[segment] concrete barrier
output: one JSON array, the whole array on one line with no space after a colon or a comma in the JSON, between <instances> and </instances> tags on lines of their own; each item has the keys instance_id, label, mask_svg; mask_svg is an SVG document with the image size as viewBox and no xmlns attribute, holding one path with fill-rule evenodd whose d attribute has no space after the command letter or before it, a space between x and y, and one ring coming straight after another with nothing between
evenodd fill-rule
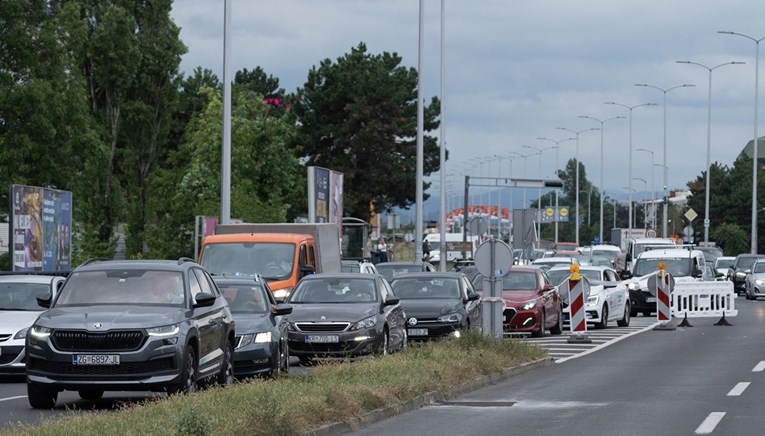
<instances>
[{"instance_id":1,"label":"concrete barrier","mask_svg":"<svg viewBox=\"0 0 765 436\"><path fill-rule=\"evenodd\" d=\"M726 316L736 316L735 301L736 295L733 288L733 283L729 281L703 281L693 282L677 281L671 295L671 308L673 316L685 318L681 326L690 326L687 322L687 318L704 317L722 317L716 325L731 325L725 320Z\"/></svg>"}]
</instances>

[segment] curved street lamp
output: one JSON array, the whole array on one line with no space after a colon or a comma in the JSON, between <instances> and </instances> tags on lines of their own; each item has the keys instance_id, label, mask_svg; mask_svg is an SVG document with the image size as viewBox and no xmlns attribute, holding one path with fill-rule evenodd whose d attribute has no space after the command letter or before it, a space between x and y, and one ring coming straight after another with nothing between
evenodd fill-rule
<instances>
[{"instance_id":1,"label":"curved street lamp","mask_svg":"<svg viewBox=\"0 0 765 436\"><path fill-rule=\"evenodd\" d=\"M555 140L550 138L544 137L538 137L537 140L542 140L551 142L555 143L554 150L555 148L555 167L554 174L556 178L559 178L558 170L558 153L560 148L559 144L562 142L576 140L576 138L572 137L559 140ZM554 235L556 245L558 241L558 229L559 221L557 216L555 220ZM555 205L556 215L559 210L559 201L558 188L555 191Z\"/></svg>"},{"instance_id":2,"label":"curved street lamp","mask_svg":"<svg viewBox=\"0 0 765 436\"><path fill-rule=\"evenodd\" d=\"M654 176L654 151L646 148L636 148L636 151L640 151L650 153L651 157L651 194L652 206L655 210L655 186L654 181L655 183ZM652 220L652 226L656 227L655 226L655 222L656 221Z\"/></svg>"},{"instance_id":3,"label":"curved street lamp","mask_svg":"<svg viewBox=\"0 0 765 436\"><path fill-rule=\"evenodd\" d=\"M580 226L579 219L579 169L580 166L579 161L579 135L584 132L591 131L599 130L599 128L591 128L578 131L562 127L558 127L555 129L564 130L573 133L576 137L576 153L575 158L576 162L575 179L576 177L575 186L575 203L576 201L575 210L576 217L575 222L575 241L578 246L579 244L579 230Z\"/></svg>"},{"instance_id":4,"label":"curved street lamp","mask_svg":"<svg viewBox=\"0 0 765 436\"><path fill-rule=\"evenodd\" d=\"M706 175L705 198L704 240L706 245L708 245L709 239L709 235L710 219L709 214L710 192L710 165L711 143L711 107L712 75L712 71L720 67L728 65L744 64L746 62L739 62L735 61L719 64L713 67L709 67L703 64L691 61L675 61L678 63L689 64L698 66L708 70L709 77L708 84L708 116L707 139L706 162Z\"/></svg>"}]
</instances>

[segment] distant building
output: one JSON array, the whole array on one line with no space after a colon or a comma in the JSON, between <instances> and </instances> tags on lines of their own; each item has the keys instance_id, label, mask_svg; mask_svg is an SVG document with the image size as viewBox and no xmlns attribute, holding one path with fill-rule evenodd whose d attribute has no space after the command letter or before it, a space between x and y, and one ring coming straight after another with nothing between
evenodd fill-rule
<instances>
[{"instance_id":1,"label":"distant building","mask_svg":"<svg viewBox=\"0 0 765 436\"><path fill-rule=\"evenodd\" d=\"M761 168L765 166L765 137L759 137L757 142L758 148L757 159L759 164ZM753 155L753 140L749 140L746 145L741 152L738 157L740 157L743 155L751 159Z\"/></svg>"}]
</instances>

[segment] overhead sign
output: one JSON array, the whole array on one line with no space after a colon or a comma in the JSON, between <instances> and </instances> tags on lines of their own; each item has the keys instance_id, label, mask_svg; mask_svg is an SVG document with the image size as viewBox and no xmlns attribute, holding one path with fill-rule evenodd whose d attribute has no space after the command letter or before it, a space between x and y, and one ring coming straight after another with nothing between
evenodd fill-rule
<instances>
[{"instance_id":1,"label":"overhead sign","mask_svg":"<svg viewBox=\"0 0 765 436\"><path fill-rule=\"evenodd\" d=\"M698 215L693 208L689 208L684 215L686 219L688 219L691 223Z\"/></svg>"}]
</instances>

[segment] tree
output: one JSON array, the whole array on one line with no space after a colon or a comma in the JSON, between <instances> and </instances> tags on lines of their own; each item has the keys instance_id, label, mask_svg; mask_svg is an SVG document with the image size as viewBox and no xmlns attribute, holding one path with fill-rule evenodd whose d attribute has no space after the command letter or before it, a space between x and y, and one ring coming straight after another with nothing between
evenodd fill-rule
<instances>
[{"instance_id":1,"label":"tree","mask_svg":"<svg viewBox=\"0 0 765 436\"><path fill-rule=\"evenodd\" d=\"M396 207L406 208L414 203L416 188L417 70L401 66L402 58L395 53L369 54L364 43L360 44L334 62L327 59L311 69L304 87L297 89L293 107L299 128L299 144L307 165L323 166L344 173L344 212L368 221L370 205L374 203L377 212ZM434 137L426 136L424 140L424 174L428 175L439 168L439 150ZM438 98L433 98L424 115L424 129L429 132L438 127Z\"/></svg>"}]
</instances>

